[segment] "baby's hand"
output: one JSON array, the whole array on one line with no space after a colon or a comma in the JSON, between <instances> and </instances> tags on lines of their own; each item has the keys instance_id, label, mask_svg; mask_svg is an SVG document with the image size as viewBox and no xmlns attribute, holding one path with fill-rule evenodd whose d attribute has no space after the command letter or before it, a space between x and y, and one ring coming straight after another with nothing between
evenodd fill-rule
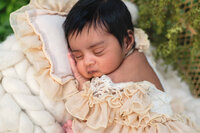
<instances>
[{"instance_id":1,"label":"baby's hand","mask_svg":"<svg viewBox=\"0 0 200 133\"><path fill-rule=\"evenodd\" d=\"M72 120L67 120L67 121L63 126L64 132L67 133L73 133L72 126Z\"/></svg>"},{"instance_id":2,"label":"baby's hand","mask_svg":"<svg viewBox=\"0 0 200 133\"><path fill-rule=\"evenodd\" d=\"M79 85L78 89L81 90L84 82L88 81L89 80L85 78L78 72L74 58L73 58L71 53L68 53L68 56L69 60L72 70L73 73L75 78L76 78L79 83Z\"/></svg>"}]
</instances>

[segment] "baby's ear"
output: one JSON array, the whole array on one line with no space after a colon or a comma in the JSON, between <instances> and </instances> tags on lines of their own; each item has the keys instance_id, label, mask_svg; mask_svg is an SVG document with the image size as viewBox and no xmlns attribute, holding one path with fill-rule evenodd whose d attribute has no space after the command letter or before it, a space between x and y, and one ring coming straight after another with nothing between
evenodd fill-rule
<instances>
[{"instance_id":1,"label":"baby's ear","mask_svg":"<svg viewBox=\"0 0 200 133\"><path fill-rule=\"evenodd\" d=\"M125 51L125 53L128 53L132 48L134 44L134 34L132 30L127 30L128 37L127 35L124 39L124 43L123 47Z\"/></svg>"}]
</instances>

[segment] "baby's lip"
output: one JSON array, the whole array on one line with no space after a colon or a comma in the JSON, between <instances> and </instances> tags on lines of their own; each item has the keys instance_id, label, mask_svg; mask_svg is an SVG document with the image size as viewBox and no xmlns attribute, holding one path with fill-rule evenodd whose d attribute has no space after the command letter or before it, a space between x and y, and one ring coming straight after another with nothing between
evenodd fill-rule
<instances>
[{"instance_id":1,"label":"baby's lip","mask_svg":"<svg viewBox=\"0 0 200 133\"><path fill-rule=\"evenodd\" d=\"M87 72L89 73L87 74L93 74L97 72L98 71L92 70Z\"/></svg>"}]
</instances>

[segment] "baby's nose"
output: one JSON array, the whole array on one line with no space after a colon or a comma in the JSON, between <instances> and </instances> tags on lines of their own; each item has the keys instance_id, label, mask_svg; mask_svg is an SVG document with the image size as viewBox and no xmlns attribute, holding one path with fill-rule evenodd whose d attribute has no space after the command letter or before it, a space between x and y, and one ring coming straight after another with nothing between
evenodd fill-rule
<instances>
[{"instance_id":1,"label":"baby's nose","mask_svg":"<svg viewBox=\"0 0 200 133\"><path fill-rule=\"evenodd\" d=\"M91 57L85 57L84 62L85 60L85 65L88 66L94 65L95 63L95 59L94 59Z\"/></svg>"}]
</instances>

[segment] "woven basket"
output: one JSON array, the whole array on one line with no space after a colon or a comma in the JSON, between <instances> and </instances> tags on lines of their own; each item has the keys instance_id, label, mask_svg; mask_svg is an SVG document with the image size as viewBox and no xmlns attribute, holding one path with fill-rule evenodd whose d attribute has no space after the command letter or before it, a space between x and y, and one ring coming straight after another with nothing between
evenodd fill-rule
<instances>
[{"instance_id":1,"label":"woven basket","mask_svg":"<svg viewBox=\"0 0 200 133\"><path fill-rule=\"evenodd\" d=\"M178 41L179 44L183 46L182 47L180 50L181 51L178 57L178 59L177 63L179 71L184 75L184 77L190 86L192 94L197 97L200 97L200 54L194 57L195 58L191 60L191 54L189 50L193 47L193 41L194 43L193 36L197 34L199 34L189 25L187 25L187 27L184 32L180 34ZM200 0L185 0L181 6L186 13L191 8L200 4ZM200 43L199 46L200 48Z\"/></svg>"}]
</instances>

